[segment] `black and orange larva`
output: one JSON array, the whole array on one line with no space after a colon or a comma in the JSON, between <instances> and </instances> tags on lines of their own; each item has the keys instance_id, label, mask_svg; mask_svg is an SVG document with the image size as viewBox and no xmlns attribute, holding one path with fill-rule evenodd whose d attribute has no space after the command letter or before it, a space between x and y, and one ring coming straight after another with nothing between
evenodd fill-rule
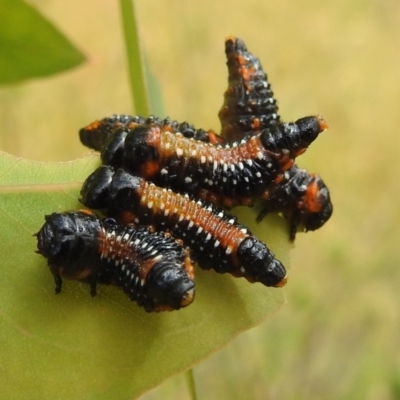
<instances>
[{"instance_id":1,"label":"black and orange larva","mask_svg":"<svg viewBox=\"0 0 400 400\"><path fill-rule=\"evenodd\" d=\"M156 229L169 231L173 236L182 240L184 244L190 247L193 257L203 269L213 269L219 273L229 273L238 277L244 277L251 282L260 282L267 286L281 287L286 283L286 273L284 267L273 255L266 245L253 236L249 230L238 223L236 218L228 215L225 211L203 201L190 199L187 195L178 194L164 188L160 188L138 176L134 176L122 169L116 170L109 166L102 166L89 176L81 189L82 203L93 209L107 209L107 213L122 223L132 223L140 225L152 225Z\"/></svg>"},{"instance_id":2,"label":"black and orange larva","mask_svg":"<svg viewBox=\"0 0 400 400\"><path fill-rule=\"evenodd\" d=\"M197 129L186 122L180 123L169 118L162 119L152 116L145 118L140 116L120 115L113 115L110 117L105 118L93 122L79 131L79 136L82 144L96 151L102 151L106 146L115 131L119 128L123 127L131 130L139 125L156 125L161 127L165 130L173 133L177 132L181 133L184 137L215 144L223 142L222 138L214 132L210 130L206 131L202 129ZM117 149L118 147L114 141L114 145Z\"/></svg>"},{"instance_id":3,"label":"black and orange larva","mask_svg":"<svg viewBox=\"0 0 400 400\"><path fill-rule=\"evenodd\" d=\"M228 71L228 88L225 93L224 102L219 114L224 139L228 141L239 140L255 135L263 129L281 123L277 102L272 92L270 84L258 58L248 51L243 41L237 38L229 37L225 43ZM319 176L308 172L294 164L285 172L281 181L271 185L260 197L266 200L261 213L258 218L259 222L268 212L280 212L290 221L290 239L294 240L298 225L307 230L315 230L321 227L331 216L333 210L328 188Z\"/></svg>"},{"instance_id":4,"label":"black and orange larva","mask_svg":"<svg viewBox=\"0 0 400 400\"><path fill-rule=\"evenodd\" d=\"M307 148L327 126L321 116L302 118L293 123L284 123L273 126L239 143L230 144L223 147L186 138L179 133L173 133L158 124L140 125L132 129L119 127L113 134L101 154L103 164L123 168L156 184L180 192L192 194L203 199L229 207L239 204L250 205L269 185L280 181L285 170L291 167L295 158L304 152Z\"/></svg>"},{"instance_id":5,"label":"black and orange larva","mask_svg":"<svg viewBox=\"0 0 400 400\"><path fill-rule=\"evenodd\" d=\"M38 253L46 257L56 284L56 293L61 292L62 278L89 283L92 296L96 295L96 284L113 284L119 287L134 301L143 307L147 312L179 309L188 305L193 301L195 284L192 265L188 250L168 234L161 232L150 232L149 228L141 227L136 229L131 226L118 224L112 219L101 220L91 212L84 210L70 212L54 213L45 217L46 222L36 235L38 239Z\"/></svg>"},{"instance_id":6,"label":"black and orange larva","mask_svg":"<svg viewBox=\"0 0 400 400\"><path fill-rule=\"evenodd\" d=\"M332 214L333 208L330 198L329 190L319 175L308 173L305 169L300 169L295 165L285 172L283 181L278 184L272 185L264 195L266 200L263 204L263 208L257 219L260 222L267 213L281 213L289 222L290 239L294 241L299 226L306 231L312 231L320 228L326 223Z\"/></svg>"},{"instance_id":7,"label":"black and orange larva","mask_svg":"<svg viewBox=\"0 0 400 400\"><path fill-rule=\"evenodd\" d=\"M224 95L224 103L219 112L219 116L222 128L221 135L229 141L236 141L279 123L280 119L278 112L277 102L271 89L271 86L258 58L248 51L246 46L241 39L233 37L228 37L225 42L225 51L227 59L228 73L228 87Z\"/></svg>"}]
</instances>

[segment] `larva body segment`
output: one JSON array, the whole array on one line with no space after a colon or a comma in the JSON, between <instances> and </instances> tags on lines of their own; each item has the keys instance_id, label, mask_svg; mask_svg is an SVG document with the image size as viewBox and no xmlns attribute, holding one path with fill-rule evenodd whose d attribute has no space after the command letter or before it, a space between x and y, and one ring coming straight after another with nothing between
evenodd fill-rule
<instances>
[{"instance_id":1,"label":"larva body segment","mask_svg":"<svg viewBox=\"0 0 400 400\"><path fill-rule=\"evenodd\" d=\"M244 277L251 282L260 282L267 286L281 287L286 281L286 273L284 267L274 256L264 243L255 238L248 229L239 224L236 219L217 207L201 200L192 200L186 195L178 194L166 189L158 187L137 176L131 174L122 169L115 170L109 166L101 166L85 182L81 191L82 201L86 206L96 209L107 209L109 214L124 223L134 223L140 225L152 225L157 229L170 231L173 236L182 240L184 244L190 247L193 257L199 264L201 268L207 269L211 268L220 273L229 273L238 277Z\"/></svg>"},{"instance_id":2,"label":"larva body segment","mask_svg":"<svg viewBox=\"0 0 400 400\"><path fill-rule=\"evenodd\" d=\"M89 211L77 211L75 212L54 213L45 217L46 222L36 235L38 239L38 253L47 258L48 264L56 283L56 294L61 291L62 279L78 280L90 284L92 296L96 295L96 284L116 285L148 312L155 311L174 310L187 306L193 301L195 284L192 263L187 249L168 234L161 232L152 233L147 227L136 228L128 225L119 225L112 219L101 220Z\"/></svg>"},{"instance_id":3,"label":"larva body segment","mask_svg":"<svg viewBox=\"0 0 400 400\"><path fill-rule=\"evenodd\" d=\"M271 86L258 58L248 51L246 46L240 38L230 37L225 40L225 51L227 60L228 74L228 87L224 94L224 103L219 112L219 117L222 128L221 135L229 141L238 141L247 136L280 123L277 102L272 91Z\"/></svg>"}]
</instances>

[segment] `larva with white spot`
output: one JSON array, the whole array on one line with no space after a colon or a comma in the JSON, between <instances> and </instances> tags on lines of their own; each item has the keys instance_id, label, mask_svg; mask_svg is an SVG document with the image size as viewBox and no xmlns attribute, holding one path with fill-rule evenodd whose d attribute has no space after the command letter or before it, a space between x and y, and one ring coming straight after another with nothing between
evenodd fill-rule
<instances>
[{"instance_id":1,"label":"larva with white spot","mask_svg":"<svg viewBox=\"0 0 400 400\"><path fill-rule=\"evenodd\" d=\"M148 312L155 311L177 310L188 305L193 301L195 288L193 267L188 250L170 235L162 232L151 232L147 227L135 228L131 226L118 224L112 219L101 220L91 212L83 210L70 212L54 213L45 217L46 222L36 235L38 239L38 253L47 258L49 267L54 277L56 285L56 294L61 292L62 279L78 280L90 284L91 295L96 296L96 284L113 284L121 288L131 300L135 301Z\"/></svg>"},{"instance_id":2,"label":"larva with white spot","mask_svg":"<svg viewBox=\"0 0 400 400\"><path fill-rule=\"evenodd\" d=\"M152 116L145 118L140 116L120 115L113 115L93 122L85 127L80 129L79 134L80 140L82 144L96 151L104 151L117 157L120 147L123 146L124 139L123 134L117 138L113 138L114 132L119 128L133 129L139 125L150 125L154 124L163 127L163 129L173 133L180 132L184 137L206 142L218 143L224 141L217 134L210 130L206 131L202 129L197 129L186 122L180 123L169 118L162 119ZM108 145L111 138L115 139Z\"/></svg>"},{"instance_id":3,"label":"larva with white spot","mask_svg":"<svg viewBox=\"0 0 400 400\"><path fill-rule=\"evenodd\" d=\"M228 87L224 94L224 103L218 114L222 127L221 136L230 141L240 140L245 137L253 135L257 132L270 127L281 122L278 112L277 102L272 91L267 75L264 71L258 58L248 51L246 45L241 39L233 37L228 37L225 42L225 51L227 60L228 74Z\"/></svg>"},{"instance_id":4,"label":"larva with white spot","mask_svg":"<svg viewBox=\"0 0 400 400\"><path fill-rule=\"evenodd\" d=\"M229 207L239 204L251 205L269 185L280 181L285 170L291 167L295 158L307 148L327 126L324 120L319 116L302 118L293 123L283 123L264 130L258 134L239 143L228 144L224 147L186 138L178 133L173 133L158 124L140 125L132 129L120 128L116 130L101 155L103 164L123 168L160 186L170 188L175 191L192 194L203 199Z\"/></svg>"},{"instance_id":5,"label":"larva with white spot","mask_svg":"<svg viewBox=\"0 0 400 400\"><path fill-rule=\"evenodd\" d=\"M82 203L93 209L107 209L107 213L122 223L134 223L138 225L152 225L157 230L167 230L175 237L180 239L190 248L193 257L203 269L213 269L219 273L229 273L238 277L244 277L251 282L260 282L267 286L281 287L286 283L286 271L281 262L274 257L273 253L246 228L238 223L236 218L228 214L223 210L201 200L192 200L186 195L178 194L164 188L158 187L137 176L131 174L122 169L115 170L109 166L102 166L89 176L81 189Z\"/></svg>"}]
</instances>

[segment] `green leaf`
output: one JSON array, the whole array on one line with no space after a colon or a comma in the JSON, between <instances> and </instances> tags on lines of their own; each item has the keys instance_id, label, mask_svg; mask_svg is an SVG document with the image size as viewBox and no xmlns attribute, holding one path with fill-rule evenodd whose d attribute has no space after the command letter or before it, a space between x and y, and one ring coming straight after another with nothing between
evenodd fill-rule
<instances>
[{"instance_id":1,"label":"green leaf","mask_svg":"<svg viewBox=\"0 0 400 400\"><path fill-rule=\"evenodd\" d=\"M65 36L31 6L19 0L0 0L0 84L6 84L20 82L27 79L46 76L64 71L78 65L86 59L68 40Z\"/></svg>"},{"instance_id":2,"label":"green leaf","mask_svg":"<svg viewBox=\"0 0 400 400\"><path fill-rule=\"evenodd\" d=\"M77 282L65 281L62 294L55 296L53 279L42 256L35 254L36 238L32 236L44 224L44 215L56 211L81 208L77 200L81 183L99 163L97 155L66 163L36 163L0 153L0 253L2 257L0 272L0 346L2 350L0 372L4 384L0 386L0 398L9 399L109 399L134 398L171 376L187 369L217 350L241 332L260 323L284 302L282 289L272 289L211 271L196 270L196 298L193 304L181 311L147 314L115 287L99 287L97 297L91 299L88 286ZM287 266L289 247L285 223L279 217L271 218L255 227L255 210L244 208L239 211L242 219L252 229L256 229Z\"/></svg>"}]
</instances>

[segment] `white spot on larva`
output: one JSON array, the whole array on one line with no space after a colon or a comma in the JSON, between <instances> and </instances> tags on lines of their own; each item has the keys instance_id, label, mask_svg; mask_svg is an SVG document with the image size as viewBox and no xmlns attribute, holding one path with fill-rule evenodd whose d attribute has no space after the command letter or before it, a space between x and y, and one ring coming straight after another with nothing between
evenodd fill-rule
<instances>
[{"instance_id":1,"label":"white spot on larva","mask_svg":"<svg viewBox=\"0 0 400 400\"><path fill-rule=\"evenodd\" d=\"M261 178L261 176L262 176L260 172L256 172L256 174L255 174L257 178Z\"/></svg>"},{"instance_id":2,"label":"white spot on larva","mask_svg":"<svg viewBox=\"0 0 400 400\"><path fill-rule=\"evenodd\" d=\"M195 157L197 153L197 151L196 150L192 150L191 155L193 157Z\"/></svg>"},{"instance_id":3,"label":"white spot on larva","mask_svg":"<svg viewBox=\"0 0 400 400\"><path fill-rule=\"evenodd\" d=\"M162 211L165 207L165 203L161 202L160 204L160 208Z\"/></svg>"},{"instance_id":4,"label":"white spot on larva","mask_svg":"<svg viewBox=\"0 0 400 400\"><path fill-rule=\"evenodd\" d=\"M168 174L168 170L164 168L163 169L162 168L160 172L162 175L167 174Z\"/></svg>"},{"instance_id":5,"label":"white spot on larva","mask_svg":"<svg viewBox=\"0 0 400 400\"><path fill-rule=\"evenodd\" d=\"M184 217L181 213L178 220L178 222L181 222L184 218Z\"/></svg>"},{"instance_id":6,"label":"white spot on larva","mask_svg":"<svg viewBox=\"0 0 400 400\"><path fill-rule=\"evenodd\" d=\"M159 262L163 257L164 256L160 254L152 260L155 262Z\"/></svg>"},{"instance_id":7,"label":"white spot on larva","mask_svg":"<svg viewBox=\"0 0 400 400\"><path fill-rule=\"evenodd\" d=\"M228 220L228 223L233 224L235 223L235 219L231 218L233 219Z\"/></svg>"},{"instance_id":8,"label":"white spot on larva","mask_svg":"<svg viewBox=\"0 0 400 400\"><path fill-rule=\"evenodd\" d=\"M148 246L148 243L146 242L144 242L141 244L141 248L144 249Z\"/></svg>"},{"instance_id":9,"label":"white spot on larva","mask_svg":"<svg viewBox=\"0 0 400 400\"><path fill-rule=\"evenodd\" d=\"M225 177L223 177L223 182L226 182L227 180L227 178Z\"/></svg>"},{"instance_id":10,"label":"white spot on larva","mask_svg":"<svg viewBox=\"0 0 400 400\"><path fill-rule=\"evenodd\" d=\"M233 164L229 164L229 166L232 172L236 171L235 170L235 165Z\"/></svg>"},{"instance_id":11,"label":"white spot on larva","mask_svg":"<svg viewBox=\"0 0 400 400\"><path fill-rule=\"evenodd\" d=\"M127 232L124 236L124 240L128 241L130 236Z\"/></svg>"},{"instance_id":12,"label":"white spot on larva","mask_svg":"<svg viewBox=\"0 0 400 400\"><path fill-rule=\"evenodd\" d=\"M140 240L138 239L136 239L134 243L136 246L140 243Z\"/></svg>"},{"instance_id":13,"label":"white spot on larva","mask_svg":"<svg viewBox=\"0 0 400 400\"><path fill-rule=\"evenodd\" d=\"M260 150L258 153L257 151L257 158L261 160L262 158L263 160L263 154Z\"/></svg>"},{"instance_id":14,"label":"white spot on larva","mask_svg":"<svg viewBox=\"0 0 400 400\"><path fill-rule=\"evenodd\" d=\"M220 244L220 243L217 239L214 244L214 247L218 247Z\"/></svg>"},{"instance_id":15,"label":"white spot on larva","mask_svg":"<svg viewBox=\"0 0 400 400\"><path fill-rule=\"evenodd\" d=\"M186 182L184 183L191 183L192 182L192 178L190 177L185 177L184 181Z\"/></svg>"},{"instance_id":16,"label":"white spot on larva","mask_svg":"<svg viewBox=\"0 0 400 400\"><path fill-rule=\"evenodd\" d=\"M235 142L232 144L232 148L234 148L238 146L238 144L239 143Z\"/></svg>"},{"instance_id":17,"label":"white spot on larva","mask_svg":"<svg viewBox=\"0 0 400 400\"><path fill-rule=\"evenodd\" d=\"M225 253L227 254L231 254L232 250L232 247L230 246L228 246Z\"/></svg>"},{"instance_id":18,"label":"white spot on larva","mask_svg":"<svg viewBox=\"0 0 400 400\"><path fill-rule=\"evenodd\" d=\"M150 210L153 206L153 202L148 202L147 205L147 206Z\"/></svg>"},{"instance_id":19,"label":"white spot on larva","mask_svg":"<svg viewBox=\"0 0 400 400\"><path fill-rule=\"evenodd\" d=\"M199 235L203 230L204 229L200 226L198 229L196 234Z\"/></svg>"},{"instance_id":20,"label":"white spot on larva","mask_svg":"<svg viewBox=\"0 0 400 400\"><path fill-rule=\"evenodd\" d=\"M214 159L213 167L213 171L215 171L216 170L218 166L218 162L215 160Z\"/></svg>"},{"instance_id":21,"label":"white spot on larva","mask_svg":"<svg viewBox=\"0 0 400 400\"><path fill-rule=\"evenodd\" d=\"M165 209L164 212L164 216L168 216L169 214L169 209Z\"/></svg>"},{"instance_id":22,"label":"white spot on larva","mask_svg":"<svg viewBox=\"0 0 400 400\"><path fill-rule=\"evenodd\" d=\"M242 170L244 169L243 163L242 162L238 162L240 163L238 164L241 171Z\"/></svg>"},{"instance_id":23,"label":"white spot on larva","mask_svg":"<svg viewBox=\"0 0 400 400\"><path fill-rule=\"evenodd\" d=\"M170 144L168 141L165 145L165 148L168 150L170 148Z\"/></svg>"},{"instance_id":24,"label":"white spot on larva","mask_svg":"<svg viewBox=\"0 0 400 400\"><path fill-rule=\"evenodd\" d=\"M155 246L150 245L147 250L147 251L151 251L154 247Z\"/></svg>"},{"instance_id":25,"label":"white spot on larva","mask_svg":"<svg viewBox=\"0 0 400 400\"><path fill-rule=\"evenodd\" d=\"M145 285L145 281L143 278L140 282L142 287L143 286Z\"/></svg>"},{"instance_id":26,"label":"white spot on larva","mask_svg":"<svg viewBox=\"0 0 400 400\"><path fill-rule=\"evenodd\" d=\"M202 155L200 159L200 160L203 165L206 161L206 157Z\"/></svg>"},{"instance_id":27,"label":"white spot on larva","mask_svg":"<svg viewBox=\"0 0 400 400\"><path fill-rule=\"evenodd\" d=\"M242 228L241 230L240 228L240 232L247 234L248 232L246 228Z\"/></svg>"},{"instance_id":28,"label":"white spot on larva","mask_svg":"<svg viewBox=\"0 0 400 400\"><path fill-rule=\"evenodd\" d=\"M268 163L267 166L267 168L271 168L272 167L272 163Z\"/></svg>"},{"instance_id":29,"label":"white spot on larva","mask_svg":"<svg viewBox=\"0 0 400 400\"><path fill-rule=\"evenodd\" d=\"M194 224L193 221L190 221L188 225L188 229L191 229L192 228Z\"/></svg>"},{"instance_id":30,"label":"white spot on larva","mask_svg":"<svg viewBox=\"0 0 400 400\"><path fill-rule=\"evenodd\" d=\"M183 150L181 148L177 148L176 153L178 157L181 157L183 154Z\"/></svg>"},{"instance_id":31,"label":"white spot on larva","mask_svg":"<svg viewBox=\"0 0 400 400\"><path fill-rule=\"evenodd\" d=\"M123 272L125 270L126 266L124 265L125 264L121 265L121 271Z\"/></svg>"},{"instance_id":32,"label":"white spot on larva","mask_svg":"<svg viewBox=\"0 0 400 400\"><path fill-rule=\"evenodd\" d=\"M224 214L222 211L220 212L216 215L220 218L221 218L225 215Z\"/></svg>"},{"instance_id":33,"label":"white spot on larva","mask_svg":"<svg viewBox=\"0 0 400 400\"><path fill-rule=\"evenodd\" d=\"M245 274L246 272L246 271L243 266L242 268L241 266L240 271L241 273Z\"/></svg>"},{"instance_id":34,"label":"white spot on larva","mask_svg":"<svg viewBox=\"0 0 400 400\"><path fill-rule=\"evenodd\" d=\"M244 177L245 182L249 182L249 178L248 177Z\"/></svg>"},{"instance_id":35,"label":"white spot on larva","mask_svg":"<svg viewBox=\"0 0 400 400\"><path fill-rule=\"evenodd\" d=\"M211 180L208 181L209 186L211 186L215 183Z\"/></svg>"},{"instance_id":36,"label":"white spot on larva","mask_svg":"<svg viewBox=\"0 0 400 400\"><path fill-rule=\"evenodd\" d=\"M210 154L208 157L208 161L211 162L213 162L213 158Z\"/></svg>"},{"instance_id":37,"label":"white spot on larva","mask_svg":"<svg viewBox=\"0 0 400 400\"><path fill-rule=\"evenodd\" d=\"M235 185L237 184L237 180L234 179L233 182L234 186Z\"/></svg>"},{"instance_id":38,"label":"white spot on larva","mask_svg":"<svg viewBox=\"0 0 400 400\"><path fill-rule=\"evenodd\" d=\"M250 167L253 165L253 161L251 159L247 159L246 162Z\"/></svg>"},{"instance_id":39,"label":"white spot on larva","mask_svg":"<svg viewBox=\"0 0 400 400\"><path fill-rule=\"evenodd\" d=\"M287 149L283 149L281 150L283 154L289 154L289 150Z\"/></svg>"},{"instance_id":40,"label":"white spot on larva","mask_svg":"<svg viewBox=\"0 0 400 400\"><path fill-rule=\"evenodd\" d=\"M134 222L137 224L139 224L139 219L138 218L134 218Z\"/></svg>"},{"instance_id":41,"label":"white spot on larva","mask_svg":"<svg viewBox=\"0 0 400 400\"><path fill-rule=\"evenodd\" d=\"M208 233L205 239L205 241L209 241L211 238L212 237L210 233Z\"/></svg>"}]
</instances>

